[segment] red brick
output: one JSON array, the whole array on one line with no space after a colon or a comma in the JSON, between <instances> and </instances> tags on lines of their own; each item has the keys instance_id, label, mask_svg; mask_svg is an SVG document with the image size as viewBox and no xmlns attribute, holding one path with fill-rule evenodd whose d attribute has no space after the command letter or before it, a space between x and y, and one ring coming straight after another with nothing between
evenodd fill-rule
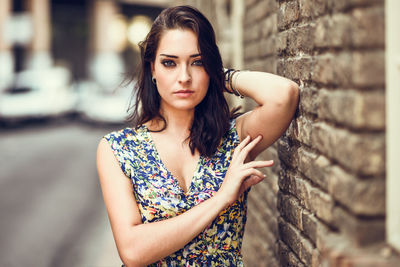
<instances>
[{"instance_id":1,"label":"red brick","mask_svg":"<svg viewBox=\"0 0 400 267\"><path fill-rule=\"evenodd\" d=\"M286 51L288 44L288 31L278 32L276 39L276 47L278 54L282 54Z\"/></svg>"},{"instance_id":2,"label":"red brick","mask_svg":"<svg viewBox=\"0 0 400 267\"><path fill-rule=\"evenodd\" d=\"M304 87L300 86L300 98L301 100L299 104L299 109L301 113L306 113L314 115L317 115L318 107L319 102L317 101L318 93L317 89L314 87L308 86L304 86Z\"/></svg>"},{"instance_id":3,"label":"red brick","mask_svg":"<svg viewBox=\"0 0 400 267\"><path fill-rule=\"evenodd\" d=\"M313 66L312 73L311 77L313 81L324 84L335 85L350 85L353 78L352 71L352 54L348 52L343 52L337 54L329 53L320 55L313 58Z\"/></svg>"},{"instance_id":4,"label":"red brick","mask_svg":"<svg viewBox=\"0 0 400 267\"><path fill-rule=\"evenodd\" d=\"M380 6L375 6L367 8L357 8L352 11L351 16L351 29L352 45L357 48L370 47L384 47L385 43L385 34L384 5Z\"/></svg>"},{"instance_id":5,"label":"red brick","mask_svg":"<svg viewBox=\"0 0 400 267\"><path fill-rule=\"evenodd\" d=\"M288 245L291 249L306 266L310 266L312 262L312 255L314 247L305 237L301 235L300 231L294 227L289 223L280 218L278 220L278 225L280 237L284 243Z\"/></svg>"},{"instance_id":6,"label":"red brick","mask_svg":"<svg viewBox=\"0 0 400 267\"><path fill-rule=\"evenodd\" d=\"M318 96L314 102L318 104L318 118L327 119L336 123L341 124L353 129L384 130L385 128L385 96L383 91L361 92L354 90L334 90L336 91L322 89L318 92Z\"/></svg>"},{"instance_id":7,"label":"red brick","mask_svg":"<svg viewBox=\"0 0 400 267\"><path fill-rule=\"evenodd\" d=\"M300 15L300 9L297 1L291 1L289 2L284 2L279 6L278 11L278 15L277 19L278 23L278 29L282 30L286 28L291 24L299 19Z\"/></svg>"},{"instance_id":8,"label":"red brick","mask_svg":"<svg viewBox=\"0 0 400 267\"><path fill-rule=\"evenodd\" d=\"M281 192L281 191L279 192L278 193L278 206L280 214L285 220L291 223L296 227L301 230L302 228L302 209L298 202L295 198Z\"/></svg>"},{"instance_id":9,"label":"red brick","mask_svg":"<svg viewBox=\"0 0 400 267\"><path fill-rule=\"evenodd\" d=\"M366 51L354 52L352 59L352 80L354 85L360 87L378 87L382 88L385 83L385 54L383 49L381 50Z\"/></svg>"},{"instance_id":10,"label":"red brick","mask_svg":"<svg viewBox=\"0 0 400 267\"><path fill-rule=\"evenodd\" d=\"M291 267L303 267L305 266L298 258L283 241L279 241L278 245L279 247L278 252L279 250L279 256L280 266Z\"/></svg>"},{"instance_id":11,"label":"red brick","mask_svg":"<svg viewBox=\"0 0 400 267\"><path fill-rule=\"evenodd\" d=\"M326 191L338 202L345 206L355 214L361 215L372 216L385 215L385 181L380 177L366 180L364 179L358 179L355 176L348 173L338 166L334 164L325 157L321 155L318 155L303 148L297 149L298 155L298 170L312 181L320 186Z\"/></svg>"},{"instance_id":12,"label":"red brick","mask_svg":"<svg viewBox=\"0 0 400 267\"><path fill-rule=\"evenodd\" d=\"M318 188L312 185L303 178L298 175L294 175L289 172L283 172L279 179L279 185L282 191L290 193L296 196L300 202L301 205L306 208L313 213L319 218L324 221L328 223L333 223L333 211L335 204L334 199L329 195Z\"/></svg>"},{"instance_id":13,"label":"red brick","mask_svg":"<svg viewBox=\"0 0 400 267\"><path fill-rule=\"evenodd\" d=\"M381 177L365 180L356 179L354 176L347 173L337 165L331 168L328 178L329 180L328 190L338 202L342 203L346 207L355 214L369 216L385 216L385 180Z\"/></svg>"},{"instance_id":14,"label":"red brick","mask_svg":"<svg viewBox=\"0 0 400 267\"><path fill-rule=\"evenodd\" d=\"M336 0L332 1L332 7L334 11L342 11L351 9L355 7L362 6L369 6L379 4L384 4L384 0Z\"/></svg>"},{"instance_id":15,"label":"red brick","mask_svg":"<svg viewBox=\"0 0 400 267\"><path fill-rule=\"evenodd\" d=\"M312 132L312 140L315 148L328 157L333 159L346 168L362 175L382 175L385 171L385 142L384 135L379 133L354 133L347 130L336 128L325 123L315 123Z\"/></svg>"},{"instance_id":16,"label":"red brick","mask_svg":"<svg viewBox=\"0 0 400 267\"><path fill-rule=\"evenodd\" d=\"M311 137L313 126L313 122L304 116L301 116L295 119L295 129L296 127L294 138L302 143L310 146L312 145L312 141Z\"/></svg>"},{"instance_id":17,"label":"red brick","mask_svg":"<svg viewBox=\"0 0 400 267\"><path fill-rule=\"evenodd\" d=\"M319 249L318 244L319 246L319 238L328 234L329 232L329 228L317 218L316 219L315 215L308 211L304 209L302 211L302 233L307 237L308 237L311 242Z\"/></svg>"},{"instance_id":18,"label":"red brick","mask_svg":"<svg viewBox=\"0 0 400 267\"><path fill-rule=\"evenodd\" d=\"M300 26L291 28L292 29L287 30L287 46L286 53L289 55L295 55L303 53L307 53L307 54L311 53L314 46L314 35L315 27L312 23Z\"/></svg>"},{"instance_id":19,"label":"red brick","mask_svg":"<svg viewBox=\"0 0 400 267\"><path fill-rule=\"evenodd\" d=\"M304 56L294 58L284 59L279 59L277 62L277 73L282 76L286 77L293 80L310 80L313 67L313 61L311 57L311 56L304 55Z\"/></svg>"},{"instance_id":20,"label":"red brick","mask_svg":"<svg viewBox=\"0 0 400 267\"><path fill-rule=\"evenodd\" d=\"M367 246L376 243L381 242L385 240L385 222L384 218L358 218L340 207L336 207L334 211L335 216L335 220L334 225L339 229L341 233L345 235L347 239L351 241L353 245L358 246Z\"/></svg>"},{"instance_id":21,"label":"red brick","mask_svg":"<svg viewBox=\"0 0 400 267\"><path fill-rule=\"evenodd\" d=\"M352 38L351 25L352 27L352 19L349 15L345 14L335 14L333 15L325 16L320 18L316 22L315 38L314 43L316 47L346 47L350 46Z\"/></svg>"}]
</instances>

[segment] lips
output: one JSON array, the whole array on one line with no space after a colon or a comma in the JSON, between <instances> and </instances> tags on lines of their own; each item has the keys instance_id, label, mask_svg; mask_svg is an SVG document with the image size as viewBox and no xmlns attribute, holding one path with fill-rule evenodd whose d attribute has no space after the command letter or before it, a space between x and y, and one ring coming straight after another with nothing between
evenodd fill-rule
<instances>
[{"instance_id":1,"label":"lips","mask_svg":"<svg viewBox=\"0 0 400 267\"><path fill-rule=\"evenodd\" d=\"M174 95L180 98L187 98L191 96L194 92L195 91L189 90L178 90L180 91L176 91L175 90Z\"/></svg>"},{"instance_id":2,"label":"lips","mask_svg":"<svg viewBox=\"0 0 400 267\"><path fill-rule=\"evenodd\" d=\"M187 94L194 93L194 91L190 90L180 90L173 93L178 94Z\"/></svg>"}]
</instances>

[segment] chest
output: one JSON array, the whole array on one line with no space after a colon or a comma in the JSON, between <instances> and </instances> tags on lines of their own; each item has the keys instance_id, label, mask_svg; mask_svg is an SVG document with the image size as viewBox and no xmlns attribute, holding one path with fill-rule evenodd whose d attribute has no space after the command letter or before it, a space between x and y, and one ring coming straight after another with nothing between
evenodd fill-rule
<instances>
[{"instance_id":1,"label":"chest","mask_svg":"<svg viewBox=\"0 0 400 267\"><path fill-rule=\"evenodd\" d=\"M155 155L155 159L163 166L168 173L176 179L179 185L184 192L187 192L194 176L199 166L200 156L199 152L192 153L188 144L188 142L180 142L172 138L166 139L161 136L157 135L153 135L152 138L153 150Z\"/></svg>"},{"instance_id":2,"label":"chest","mask_svg":"<svg viewBox=\"0 0 400 267\"><path fill-rule=\"evenodd\" d=\"M189 148L176 146L176 143L160 142L166 144L162 146L156 147L152 141L150 134L146 131L141 134L139 139L130 147L132 164L126 164L133 184L134 194L144 221L150 222L162 218L172 217L185 211L209 198L217 192L223 181L231 160L232 155L237 143L236 139L232 137L232 141L225 140L216 152L212 157L199 156L198 154L192 155ZM183 187L179 180L179 177L185 177L186 181Z\"/></svg>"}]
</instances>

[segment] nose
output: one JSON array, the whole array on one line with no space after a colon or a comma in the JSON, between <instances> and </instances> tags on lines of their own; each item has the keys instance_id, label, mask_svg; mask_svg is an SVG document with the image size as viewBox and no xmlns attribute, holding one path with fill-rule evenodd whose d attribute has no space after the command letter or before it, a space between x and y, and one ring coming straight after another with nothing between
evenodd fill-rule
<instances>
[{"instance_id":1,"label":"nose","mask_svg":"<svg viewBox=\"0 0 400 267\"><path fill-rule=\"evenodd\" d=\"M191 81L191 74L188 66L183 64L179 71L178 81L181 83L185 83Z\"/></svg>"}]
</instances>

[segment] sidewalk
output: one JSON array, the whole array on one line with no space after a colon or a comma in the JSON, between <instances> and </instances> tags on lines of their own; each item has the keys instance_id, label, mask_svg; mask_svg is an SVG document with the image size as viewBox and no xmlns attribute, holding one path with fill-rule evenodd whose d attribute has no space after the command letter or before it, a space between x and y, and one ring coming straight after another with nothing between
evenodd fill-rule
<instances>
[{"instance_id":1,"label":"sidewalk","mask_svg":"<svg viewBox=\"0 0 400 267\"><path fill-rule=\"evenodd\" d=\"M111 229L109 222L107 218L107 215L104 211L104 216L101 217L103 218L99 224L93 230L92 234L93 238L89 240L86 246L85 250L84 255L79 266L86 267L113 267L117 266L120 267L122 263L119 257L118 252L116 248Z\"/></svg>"}]
</instances>

